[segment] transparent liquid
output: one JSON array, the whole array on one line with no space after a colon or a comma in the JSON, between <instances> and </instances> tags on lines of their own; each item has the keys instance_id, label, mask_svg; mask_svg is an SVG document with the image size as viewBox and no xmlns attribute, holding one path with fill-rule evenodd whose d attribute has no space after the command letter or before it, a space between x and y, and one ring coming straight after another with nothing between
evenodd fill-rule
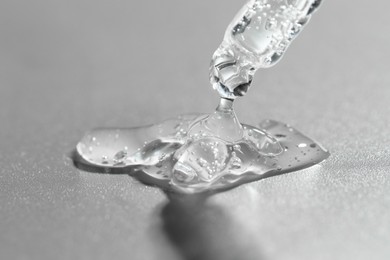
<instances>
[{"instance_id":1,"label":"transparent liquid","mask_svg":"<svg viewBox=\"0 0 390 260\"><path fill-rule=\"evenodd\" d=\"M186 115L167 120L159 124L134 128L119 128L97 129L86 134L77 146L78 153L86 163L101 167L123 168L132 167L140 171L160 186L177 191L187 193L192 193L229 188L242 183L259 179L265 176L279 174L300 169L314 165L329 157L329 153L317 143L302 134L288 125L272 120L265 120L257 127L239 124L232 107L232 101L222 99L221 103L214 113L210 115Z\"/></svg>"},{"instance_id":2,"label":"transparent liquid","mask_svg":"<svg viewBox=\"0 0 390 260\"><path fill-rule=\"evenodd\" d=\"M319 6L320 0L251 0L240 11L227 29L224 40L213 56L210 69L211 83L221 96L220 103L215 112L209 115L184 115L150 126L131 128L97 129L87 133L77 145L77 151L83 163L105 168L131 168L148 179L148 182L164 188L186 193L192 193L225 189L247 182L312 166L327 158L330 154L317 143L288 125L272 120L265 120L257 127L241 124L237 118L233 108L233 99L245 94L250 86L254 74L257 69L271 66L279 60L289 45L309 19L314 10Z\"/></svg>"}]
</instances>

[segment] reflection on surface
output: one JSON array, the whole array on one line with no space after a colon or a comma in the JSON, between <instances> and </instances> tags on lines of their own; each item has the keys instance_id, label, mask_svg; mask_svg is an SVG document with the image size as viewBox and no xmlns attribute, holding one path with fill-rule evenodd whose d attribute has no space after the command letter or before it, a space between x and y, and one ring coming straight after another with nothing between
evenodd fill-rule
<instances>
[{"instance_id":1,"label":"reflection on surface","mask_svg":"<svg viewBox=\"0 0 390 260\"><path fill-rule=\"evenodd\" d=\"M87 164L80 160L75 150L71 155L75 166L79 169L84 171L104 174L127 174L135 178L139 181L146 185L156 186L165 191L168 199L168 203L163 208L161 212L162 224L163 222L162 230L169 240L185 260L221 260L254 259L259 260L263 259L258 242L251 239L254 235L249 231L243 228L235 217L229 214L229 210L221 206L211 203L209 199L215 192L204 193L188 195L169 192L165 182L158 184L154 178L148 178L148 175L144 174L138 169L133 167L121 168L111 168L99 167Z\"/></svg>"},{"instance_id":2,"label":"reflection on surface","mask_svg":"<svg viewBox=\"0 0 390 260\"><path fill-rule=\"evenodd\" d=\"M208 199L210 195L203 194L191 195L186 195L171 193L166 193L169 201L164 207L161 213L163 224L163 229L169 239L178 250L184 259L189 260L212 260L263 259L259 248L262 246L250 239L251 234L247 234L247 230L240 228L239 224L229 213L227 209L220 206L209 203Z\"/></svg>"}]
</instances>

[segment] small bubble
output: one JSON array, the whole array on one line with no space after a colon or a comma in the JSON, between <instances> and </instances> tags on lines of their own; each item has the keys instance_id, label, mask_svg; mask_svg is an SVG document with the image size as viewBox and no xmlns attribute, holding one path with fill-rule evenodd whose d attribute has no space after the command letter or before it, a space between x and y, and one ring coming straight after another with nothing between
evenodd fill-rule
<instances>
[{"instance_id":1,"label":"small bubble","mask_svg":"<svg viewBox=\"0 0 390 260\"><path fill-rule=\"evenodd\" d=\"M265 26L265 29L268 30L272 30L276 29L277 25L277 20L274 18L271 18L267 19Z\"/></svg>"},{"instance_id":2,"label":"small bubble","mask_svg":"<svg viewBox=\"0 0 390 260\"><path fill-rule=\"evenodd\" d=\"M108 164L108 157L104 155L102 157L101 163L104 164Z\"/></svg>"},{"instance_id":3,"label":"small bubble","mask_svg":"<svg viewBox=\"0 0 390 260\"><path fill-rule=\"evenodd\" d=\"M127 151L125 150L124 150L117 152L114 156L114 160L120 161L121 160L125 159L126 155L127 157Z\"/></svg>"},{"instance_id":4,"label":"small bubble","mask_svg":"<svg viewBox=\"0 0 390 260\"><path fill-rule=\"evenodd\" d=\"M271 65L272 63L272 57L266 57L264 60L265 65Z\"/></svg>"},{"instance_id":5,"label":"small bubble","mask_svg":"<svg viewBox=\"0 0 390 260\"><path fill-rule=\"evenodd\" d=\"M209 164L208 163L204 158L198 158L197 160L198 164L202 167L208 167Z\"/></svg>"},{"instance_id":6,"label":"small bubble","mask_svg":"<svg viewBox=\"0 0 390 260\"><path fill-rule=\"evenodd\" d=\"M242 154L241 145L237 144L235 145L233 145L233 150L236 151L241 152Z\"/></svg>"}]
</instances>

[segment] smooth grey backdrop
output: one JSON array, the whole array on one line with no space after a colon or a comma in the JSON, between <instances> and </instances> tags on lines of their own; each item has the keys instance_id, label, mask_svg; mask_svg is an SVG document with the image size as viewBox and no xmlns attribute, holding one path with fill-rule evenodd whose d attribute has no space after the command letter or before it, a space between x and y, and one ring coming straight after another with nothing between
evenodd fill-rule
<instances>
[{"instance_id":1,"label":"smooth grey backdrop","mask_svg":"<svg viewBox=\"0 0 390 260\"><path fill-rule=\"evenodd\" d=\"M287 122L318 140L333 153L329 160L313 168L252 183L211 197L203 202L170 198L157 188L147 187L127 175L112 175L81 171L74 167L69 155L84 132L96 126L135 126L159 121L177 114L191 112L210 112L217 105L217 96L208 84L208 66L211 55L220 42L227 24L245 1L170 1L2 0L0 7L0 259L229 259L369 259L384 260L390 257L390 179L389 100L390 96L389 49L389 1L326 1L305 30L276 67L258 72L248 96L236 102L237 113L243 122L255 124L265 117Z\"/></svg>"}]
</instances>

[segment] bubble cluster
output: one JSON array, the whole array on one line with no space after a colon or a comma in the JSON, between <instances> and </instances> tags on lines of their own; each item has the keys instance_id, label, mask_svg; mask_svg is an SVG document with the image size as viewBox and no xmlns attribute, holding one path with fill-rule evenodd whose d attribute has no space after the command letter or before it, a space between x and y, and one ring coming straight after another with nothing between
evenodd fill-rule
<instances>
[{"instance_id":1,"label":"bubble cluster","mask_svg":"<svg viewBox=\"0 0 390 260\"><path fill-rule=\"evenodd\" d=\"M226 30L223 41L214 54L211 62L210 71L210 80L214 89L218 91L221 97L233 99L245 95L249 88L253 79L254 74L257 69L271 67L279 61L291 43L297 36L309 20L312 14L319 6L321 1L317 0L252 0L247 3L238 13Z\"/></svg>"}]
</instances>

